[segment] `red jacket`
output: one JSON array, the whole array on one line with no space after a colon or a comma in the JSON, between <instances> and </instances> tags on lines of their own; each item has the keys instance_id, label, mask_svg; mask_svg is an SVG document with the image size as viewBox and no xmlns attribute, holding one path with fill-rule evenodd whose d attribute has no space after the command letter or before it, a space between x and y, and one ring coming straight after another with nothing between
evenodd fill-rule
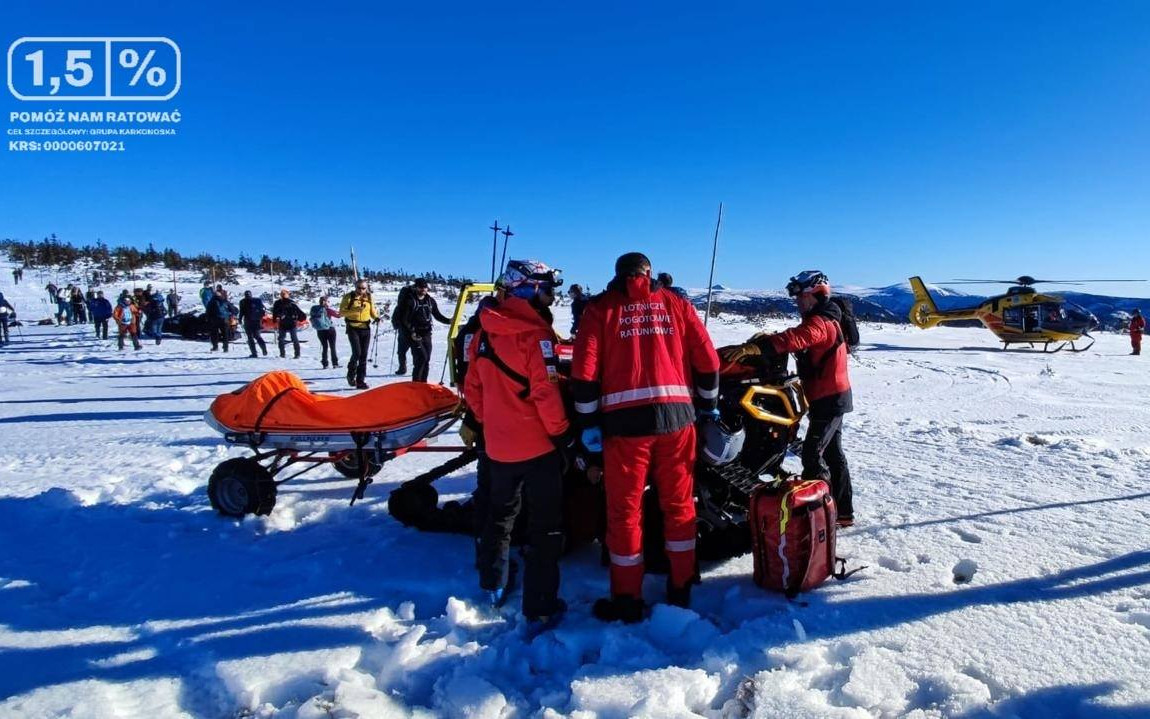
<instances>
[{"instance_id":1,"label":"red jacket","mask_svg":"<svg viewBox=\"0 0 1150 719\"><path fill-rule=\"evenodd\" d=\"M497 305L485 309L480 315L481 332L468 347L469 365L464 385L466 401L474 416L482 425L488 456L499 462L519 462L539 457L555 449L552 438L565 434L569 429L555 362L556 336L549 323L525 300L510 296ZM491 358L491 353L509 369L526 380L527 386L515 380Z\"/></svg>"},{"instance_id":2,"label":"red jacket","mask_svg":"<svg viewBox=\"0 0 1150 719\"><path fill-rule=\"evenodd\" d=\"M582 315L575 347L572 374L577 413L583 426L601 426L605 435L640 436L671 433L695 422L695 407L710 409L717 405L719 360L710 339L690 302L663 288L653 289L649 278L639 277L622 282L615 279L606 291L591 301Z\"/></svg>"},{"instance_id":3,"label":"red jacket","mask_svg":"<svg viewBox=\"0 0 1150 719\"><path fill-rule=\"evenodd\" d=\"M1144 331L1146 324L1144 317L1140 316L1133 316L1129 323L1129 332L1132 334L1140 334Z\"/></svg>"},{"instance_id":4,"label":"red jacket","mask_svg":"<svg viewBox=\"0 0 1150 719\"><path fill-rule=\"evenodd\" d=\"M798 372L803 384L804 394L814 418L852 411L853 399L848 372L848 351L837 320L841 313L837 305L825 301L804 316L798 326L764 338L774 353L795 353Z\"/></svg>"}]
</instances>

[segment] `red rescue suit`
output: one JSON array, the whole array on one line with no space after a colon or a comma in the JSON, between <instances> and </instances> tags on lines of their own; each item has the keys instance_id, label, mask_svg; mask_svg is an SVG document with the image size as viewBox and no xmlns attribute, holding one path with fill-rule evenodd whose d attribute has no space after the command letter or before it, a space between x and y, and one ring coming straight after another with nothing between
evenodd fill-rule
<instances>
[{"instance_id":1,"label":"red rescue suit","mask_svg":"<svg viewBox=\"0 0 1150 719\"><path fill-rule=\"evenodd\" d=\"M673 586L683 587L694 577L696 524L693 494L693 470L696 452L694 423L696 409L714 409L717 403L719 360L708 335L691 304L667 289L653 288L649 276L613 280L604 293L592 300L582 315L574 353L571 383L581 426L602 428L604 439L604 480L607 497L607 535L612 595L640 598L643 576L641 499L650 474L664 515L664 530Z\"/></svg>"},{"instance_id":2,"label":"red rescue suit","mask_svg":"<svg viewBox=\"0 0 1150 719\"><path fill-rule=\"evenodd\" d=\"M509 297L496 306L485 309L479 316L483 332L473 340L468 348L469 369L465 380L464 393L472 413L483 426L487 453L493 460L510 463L533 459L556 450L552 438L562 436L569 430L556 365L556 336L549 323L524 299ZM482 351L490 351L496 359L486 362L476 362ZM518 381L496 363L502 363L525 382Z\"/></svg>"},{"instance_id":3,"label":"red rescue suit","mask_svg":"<svg viewBox=\"0 0 1150 719\"><path fill-rule=\"evenodd\" d=\"M1140 354L1142 337L1146 324L1144 317L1140 315L1134 315L1129 322L1129 331L1132 349L1133 354Z\"/></svg>"}]
</instances>

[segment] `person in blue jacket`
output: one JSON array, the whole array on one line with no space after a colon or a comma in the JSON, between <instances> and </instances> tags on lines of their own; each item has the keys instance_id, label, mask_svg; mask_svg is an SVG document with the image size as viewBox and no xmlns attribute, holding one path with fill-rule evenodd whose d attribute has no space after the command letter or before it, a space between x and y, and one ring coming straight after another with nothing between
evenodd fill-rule
<instances>
[{"instance_id":1,"label":"person in blue jacket","mask_svg":"<svg viewBox=\"0 0 1150 719\"><path fill-rule=\"evenodd\" d=\"M220 288L209 301L206 310L209 321L209 330L212 346L211 351L216 351L222 341L223 352L227 353L232 329L231 324L232 319L238 315L238 309L228 300L226 291Z\"/></svg>"},{"instance_id":2,"label":"person in blue jacket","mask_svg":"<svg viewBox=\"0 0 1150 719\"><path fill-rule=\"evenodd\" d=\"M331 365L334 369L340 367L336 350L336 332L332 319L340 317L339 311L329 307L329 300L327 296L321 296L318 304L312 306L309 311L311 325L316 331L322 347L322 355L321 364L323 368L329 368L328 355L330 348Z\"/></svg>"},{"instance_id":3,"label":"person in blue jacket","mask_svg":"<svg viewBox=\"0 0 1150 719\"><path fill-rule=\"evenodd\" d=\"M108 339L108 325L113 313L113 307L109 300L104 297L103 291L97 291L95 296L90 304L90 313L92 317L98 339Z\"/></svg>"}]
</instances>

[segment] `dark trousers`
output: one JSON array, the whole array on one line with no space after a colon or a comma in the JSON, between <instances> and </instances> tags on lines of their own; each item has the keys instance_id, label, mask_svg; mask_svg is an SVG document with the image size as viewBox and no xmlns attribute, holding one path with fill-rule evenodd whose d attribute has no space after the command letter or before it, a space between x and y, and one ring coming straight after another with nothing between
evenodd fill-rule
<instances>
[{"instance_id":1,"label":"dark trousers","mask_svg":"<svg viewBox=\"0 0 1150 719\"><path fill-rule=\"evenodd\" d=\"M98 319L94 320L96 335L98 339L108 339L108 330L109 320L106 318L102 319Z\"/></svg>"},{"instance_id":2,"label":"dark trousers","mask_svg":"<svg viewBox=\"0 0 1150 719\"><path fill-rule=\"evenodd\" d=\"M9 336L9 323L7 314L0 314L0 341L7 343L10 341Z\"/></svg>"},{"instance_id":3,"label":"dark trousers","mask_svg":"<svg viewBox=\"0 0 1150 719\"><path fill-rule=\"evenodd\" d=\"M285 357L286 338L290 335L295 358L299 358L300 354L300 344L298 338L296 325L293 320L290 325L280 324L278 331L278 344L279 352L281 357Z\"/></svg>"},{"instance_id":4,"label":"dark trousers","mask_svg":"<svg viewBox=\"0 0 1150 719\"><path fill-rule=\"evenodd\" d=\"M399 367L398 372L402 374L406 372L407 362L407 354L411 347L411 341L409 337L402 328L397 328L396 331L397 334L396 339Z\"/></svg>"},{"instance_id":5,"label":"dark trousers","mask_svg":"<svg viewBox=\"0 0 1150 719\"><path fill-rule=\"evenodd\" d=\"M329 349L332 366L338 366L338 359L336 349L336 332L334 328L322 329L317 330L317 335L321 345L322 351L322 355L321 362L324 367L328 367Z\"/></svg>"},{"instance_id":6,"label":"dark trousers","mask_svg":"<svg viewBox=\"0 0 1150 719\"><path fill-rule=\"evenodd\" d=\"M412 377L412 381L419 382L426 382L428 378L430 363L430 359L432 348L432 339L430 331L422 333L419 340L412 339L410 345L413 363Z\"/></svg>"},{"instance_id":7,"label":"dark trousers","mask_svg":"<svg viewBox=\"0 0 1150 719\"><path fill-rule=\"evenodd\" d=\"M563 497L562 486L562 461L557 450L540 457L521 462L507 463L490 460L490 483L489 504L477 551L481 589L494 590L507 585L511 534L525 497L528 514L528 546L526 551L523 587L523 614L528 617L547 616L557 609L560 576L558 563L563 547L562 520Z\"/></svg>"},{"instance_id":8,"label":"dark trousers","mask_svg":"<svg viewBox=\"0 0 1150 719\"><path fill-rule=\"evenodd\" d=\"M227 352L230 338L230 327L228 327L226 320L214 318L211 318L209 326L210 334L210 338L213 350L217 349L222 341L223 351Z\"/></svg>"},{"instance_id":9,"label":"dark trousers","mask_svg":"<svg viewBox=\"0 0 1150 719\"><path fill-rule=\"evenodd\" d=\"M853 494L848 464L841 445L843 415L836 415L830 418L810 419L802 450L803 477L808 479L819 478L829 482L839 517L854 518Z\"/></svg>"},{"instance_id":10,"label":"dark trousers","mask_svg":"<svg viewBox=\"0 0 1150 719\"><path fill-rule=\"evenodd\" d=\"M244 329L247 339L247 343L252 356L257 356L256 345L258 344L263 354L267 355L267 349L266 344L261 335L262 325L258 318L256 321L244 321Z\"/></svg>"},{"instance_id":11,"label":"dark trousers","mask_svg":"<svg viewBox=\"0 0 1150 719\"><path fill-rule=\"evenodd\" d=\"M366 375L366 367L367 355L371 339L371 332L370 327L358 328L347 326L347 335L351 348L351 355L347 365L347 376L349 381L354 380L357 384L364 383Z\"/></svg>"}]
</instances>

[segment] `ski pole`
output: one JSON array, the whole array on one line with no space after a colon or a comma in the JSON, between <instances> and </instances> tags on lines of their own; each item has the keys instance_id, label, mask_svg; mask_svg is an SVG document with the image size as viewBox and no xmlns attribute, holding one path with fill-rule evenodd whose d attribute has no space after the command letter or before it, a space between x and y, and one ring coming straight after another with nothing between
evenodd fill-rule
<instances>
[{"instance_id":1,"label":"ski pole","mask_svg":"<svg viewBox=\"0 0 1150 719\"><path fill-rule=\"evenodd\" d=\"M394 369L395 357L397 353L396 351L398 340L398 329L393 328L391 333L393 338L389 353L390 357L388 375L394 374Z\"/></svg>"},{"instance_id":2,"label":"ski pole","mask_svg":"<svg viewBox=\"0 0 1150 719\"><path fill-rule=\"evenodd\" d=\"M373 368L378 368L378 364L377 360L379 344L378 337L381 325L381 321L377 321L376 324L373 340L372 364Z\"/></svg>"}]
</instances>

